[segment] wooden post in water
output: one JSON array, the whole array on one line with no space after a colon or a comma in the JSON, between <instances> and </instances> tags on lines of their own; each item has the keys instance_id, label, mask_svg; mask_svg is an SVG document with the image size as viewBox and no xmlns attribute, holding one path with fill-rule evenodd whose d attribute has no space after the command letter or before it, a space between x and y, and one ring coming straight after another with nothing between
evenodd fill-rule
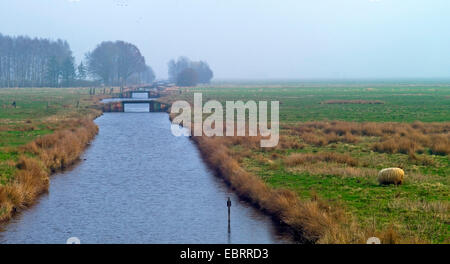
<instances>
[{"instance_id":1,"label":"wooden post in water","mask_svg":"<svg viewBox=\"0 0 450 264\"><path fill-rule=\"evenodd\" d=\"M229 196L227 201L228 213L228 233L232 232L231 231L230 220L230 211L232 203L231 202L231 201Z\"/></svg>"}]
</instances>

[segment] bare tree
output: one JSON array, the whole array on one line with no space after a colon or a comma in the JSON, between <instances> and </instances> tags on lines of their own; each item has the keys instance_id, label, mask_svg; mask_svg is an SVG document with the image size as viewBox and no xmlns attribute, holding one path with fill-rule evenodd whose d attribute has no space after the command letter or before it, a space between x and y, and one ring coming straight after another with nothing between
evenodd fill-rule
<instances>
[{"instance_id":1,"label":"bare tree","mask_svg":"<svg viewBox=\"0 0 450 264\"><path fill-rule=\"evenodd\" d=\"M99 77L105 85L126 85L128 80L133 74L137 74L145 72L147 68L144 57L141 54L139 50L135 45L122 41L117 41L115 42L103 42L97 46L94 50L86 55L87 64L89 73L95 77Z\"/></svg>"},{"instance_id":2,"label":"bare tree","mask_svg":"<svg viewBox=\"0 0 450 264\"><path fill-rule=\"evenodd\" d=\"M77 68L77 76L79 80L85 80L87 77L87 69L85 65L84 65L82 61L81 61Z\"/></svg>"},{"instance_id":3,"label":"bare tree","mask_svg":"<svg viewBox=\"0 0 450 264\"><path fill-rule=\"evenodd\" d=\"M198 73L192 68L187 68L178 74L177 79L177 83L176 81L177 86L193 86L197 85L198 81Z\"/></svg>"},{"instance_id":4,"label":"bare tree","mask_svg":"<svg viewBox=\"0 0 450 264\"><path fill-rule=\"evenodd\" d=\"M118 48L118 59L117 64L118 75L119 81L122 86L126 84L127 80L132 74L144 72L147 68L146 69L145 58L141 54L138 48L132 44L121 41L117 41L116 44Z\"/></svg>"},{"instance_id":5,"label":"bare tree","mask_svg":"<svg viewBox=\"0 0 450 264\"><path fill-rule=\"evenodd\" d=\"M192 80L195 79L197 83L209 83L213 77L213 73L209 66L206 62L202 61L197 62L191 61L186 57L179 57L177 61L173 60L169 61L168 65L168 69L169 79L170 80L177 83L185 83L185 78L189 76L190 82L188 83L192 84ZM191 70L195 71L195 78L193 78L193 74ZM185 72L187 69L191 69L187 73ZM179 79L182 78L182 80Z\"/></svg>"},{"instance_id":6,"label":"bare tree","mask_svg":"<svg viewBox=\"0 0 450 264\"><path fill-rule=\"evenodd\" d=\"M213 73L209 66L206 62L202 61L198 61L200 62L193 62L191 65L192 68L197 72L198 76L198 82L201 83L209 83L213 77Z\"/></svg>"},{"instance_id":7,"label":"bare tree","mask_svg":"<svg viewBox=\"0 0 450 264\"><path fill-rule=\"evenodd\" d=\"M114 72L116 71L117 63L117 53L115 44L112 42L102 42L90 53L86 54L86 58L88 70L90 74L94 77L98 77L102 80L104 84L108 85L112 85L114 80Z\"/></svg>"},{"instance_id":8,"label":"bare tree","mask_svg":"<svg viewBox=\"0 0 450 264\"><path fill-rule=\"evenodd\" d=\"M127 83L130 84L151 84L155 79L155 75L152 68L151 67L147 65L146 68L146 70L142 72L132 74L129 78L128 76Z\"/></svg>"},{"instance_id":9,"label":"bare tree","mask_svg":"<svg viewBox=\"0 0 450 264\"><path fill-rule=\"evenodd\" d=\"M72 52L67 42L62 40L52 41L45 39L31 38L24 36L12 37L0 35L0 87L11 87L16 86L20 87L33 86L58 86L62 85L62 72L69 73L75 70L67 63L65 66L63 62L73 61ZM70 74L67 74L65 78L69 78Z\"/></svg>"}]
</instances>

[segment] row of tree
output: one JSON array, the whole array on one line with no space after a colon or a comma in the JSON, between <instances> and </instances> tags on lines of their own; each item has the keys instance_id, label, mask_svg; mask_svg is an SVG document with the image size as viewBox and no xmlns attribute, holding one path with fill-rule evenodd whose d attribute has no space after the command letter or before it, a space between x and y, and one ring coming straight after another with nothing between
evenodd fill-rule
<instances>
[{"instance_id":1,"label":"row of tree","mask_svg":"<svg viewBox=\"0 0 450 264\"><path fill-rule=\"evenodd\" d=\"M106 85L118 85L151 83L155 78L152 68L145 63L145 59L141 54L138 48L132 44L121 41L111 42L104 42L99 45L91 52L86 55L86 65L82 62L76 66L69 44L62 40L52 41L47 39L31 38L25 36L13 37L0 35L0 87L51 87L95 85L100 81Z\"/></svg>"},{"instance_id":2,"label":"row of tree","mask_svg":"<svg viewBox=\"0 0 450 264\"><path fill-rule=\"evenodd\" d=\"M66 41L60 40L53 41L48 39L30 38L25 36L13 37L0 35L0 87L58 87L94 85L100 83L113 86L123 86L129 84L148 84L154 81L155 75L151 67L147 65L144 57L135 45L122 41L106 41L99 44L93 51L86 54L85 58L86 64L82 62L77 66L69 45ZM169 80L180 86L194 86L199 83L209 83L214 75L207 63L203 61L191 61L184 56L169 62Z\"/></svg>"},{"instance_id":3,"label":"row of tree","mask_svg":"<svg viewBox=\"0 0 450 264\"><path fill-rule=\"evenodd\" d=\"M169 61L168 68L169 80L176 83L179 86L194 86L200 83L209 83L213 77L213 73L209 66L206 62L202 61L192 61L186 57L179 57L177 61L173 60Z\"/></svg>"},{"instance_id":4,"label":"row of tree","mask_svg":"<svg viewBox=\"0 0 450 264\"><path fill-rule=\"evenodd\" d=\"M70 48L67 42L62 40L52 41L45 39L22 37L23 36L15 37L4 36L0 34L0 86L4 87L45 86L57 86L63 84L67 84L75 77L74 60Z\"/></svg>"}]
</instances>

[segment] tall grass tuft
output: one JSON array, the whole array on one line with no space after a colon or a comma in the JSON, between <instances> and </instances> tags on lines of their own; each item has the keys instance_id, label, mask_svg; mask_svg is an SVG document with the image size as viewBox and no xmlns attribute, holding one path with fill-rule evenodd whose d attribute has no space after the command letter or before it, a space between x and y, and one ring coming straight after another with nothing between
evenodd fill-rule
<instances>
[{"instance_id":1,"label":"tall grass tuft","mask_svg":"<svg viewBox=\"0 0 450 264\"><path fill-rule=\"evenodd\" d=\"M293 154L285 158L284 161L285 165L290 166L294 166L307 163L314 163L322 161L325 162L332 162L346 164L350 166L358 166L358 161L354 158L347 154L343 154L332 152L324 152L322 153L315 154L303 153L299 153Z\"/></svg>"},{"instance_id":2,"label":"tall grass tuft","mask_svg":"<svg viewBox=\"0 0 450 264\"><path fill-rule=\"evenodd\" d=\"M304 242L327 243L360 243L364 242L365 237L362 231L359 230L354 220L350 218L337 206L332 206L323 200L317 199L313 201L301 201L296 193L292 191L284 189L276 189L268 187L260 178L255 175L245 171L233 157L229 153L228 149L219 138L197 137L193 137L194 142L198 145L206 163L235 190L240 197L247 200L290 227L296 236ZM318 155L321 159L333 159L345 162L354 163L351 157L324 155Z\"/></svg>"},{"instance_id":3,"label":"tall grass tuft","mask_svg":"<svg viewBox=\"0 0 450 264\"><path fill-rule=\"evenodd\" d=\"M48 190L50 173L63 169L72 164L77 160L86 146L94 137L98 133L98 128L91 119L81 119L71 125L77 125L70 129L64 129L42 137L38 138L22 148L22 153L16 165L17 170L12 182L5 185L0 186L0 223L9 220L16 211L29 206L33 204L38 196Z\"/></svg>"}]
</instances>

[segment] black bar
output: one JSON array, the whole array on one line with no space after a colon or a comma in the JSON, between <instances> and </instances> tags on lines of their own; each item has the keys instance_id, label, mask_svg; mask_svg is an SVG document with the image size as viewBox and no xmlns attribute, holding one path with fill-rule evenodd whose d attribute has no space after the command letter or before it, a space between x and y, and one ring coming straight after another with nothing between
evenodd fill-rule
<instances>
[{"instance_id":1,"label":"black bar","mask_svg":"<svg viewBox=\"0 0 450 264\"><path fill-rule=\"evenodd\" d=\"M334 263L338 261L365 263L390 263L397 261L404 264L408 259L416 259L426 256L428 262L435 258L441 258L440 263L447 258L445 252L449 245L298 245L292 244L284 245L204 245L192 244L194 245L0 245L0 254L22 258L28 257L41 258L46 261L53 257L62 260L78 261L85 263L94 260L104 261L109 259L114 260L125 257L128 264L132 260L139 260L143 263L226 263L232 264L259 263L296 263L327 262Z\"/></svg>"}]
</instances>

